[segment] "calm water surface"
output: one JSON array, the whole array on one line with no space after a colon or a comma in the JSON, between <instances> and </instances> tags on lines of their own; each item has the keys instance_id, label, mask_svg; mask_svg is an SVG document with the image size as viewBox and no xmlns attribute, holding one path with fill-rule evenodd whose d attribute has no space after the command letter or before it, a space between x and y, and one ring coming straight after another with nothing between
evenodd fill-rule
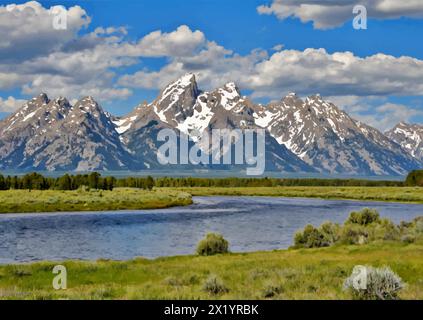
<instances>
[{"instance_id":1,"label":"calm water surface","mask_svg":"<svg viewBox=\"0 0 423 320\"><path fill-rule=\"evenodd\" d=\"M55 260L76 259L93 260L101 258L120 260L129 259L139 256L151 258L162 256L180 255L193 253L197 242L208 232L221 232L229 241L233 252L243 252L286 248L291 245L294 233L307 224L319 225L325 221L343 222L351 211L369 207L377 209L383 217L387 217L398 223L403 220L410 220L423 214L423 205L392 203L290 198L256 197L194 197L195 204L187 207L153 210L92 213L9 214L0 215L0 263L28 262L42 260Z\"/></svg>"}]
</instances>

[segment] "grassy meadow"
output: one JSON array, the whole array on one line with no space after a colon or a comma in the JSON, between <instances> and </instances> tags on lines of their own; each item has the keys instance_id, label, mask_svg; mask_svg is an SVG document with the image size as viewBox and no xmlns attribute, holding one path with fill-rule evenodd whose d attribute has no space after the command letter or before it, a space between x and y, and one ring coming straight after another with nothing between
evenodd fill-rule
<instances>
[{"instance_id":1,"label":"grassy meadow","mask_svg":"<svg viewBox=\"0 0 423 320\"><path fill-rule=\"evenodd\" d=\"M316 186L298 187L280 186L272 187L189 187L167 188L160 188L166 190L181 191L186 192L194 196L212 196L216 195L225 196L261 196L284 197L319 198L324 199L346 199L366 201L386 201L412 203L423 203L423 188L419 187L341 187Z\"/></svg>"},{"instance_id":2,"label":"grassy meadow","mask_svg":"<svg viewBox=\"0 0 423 320\"><path fill-rule=\"evenodd\" d=\"M192 196L257 196L290 197L333 199L347 199L365 201L386 201L410 203L423 203L423 189L419 187L341 187L313 186L301 187L276 186L272 187L162 187L151 190L132 188L115 188L111 190L81 189L69 191L61 190L0 190L0 213L58 212L75 211L134 210L166 208L167 207L188 205L192 203Z\"/></svg>"},{"instance_id":3,"label":"grassy meadow","mask_svg":"<svg viewBox=\"0 0 423 320\"><path fill-rule=\"evenodd\" d=\"M150 190L123 188L116 188L112 191L106 190L86 190L82 189L73 191L49 190L6 190L0 191L0 213L54 212L79 211L131 210L162 208L192 204L191 196L187 193L174 190Z\"/></svg>"},{"instance_id":4,"label":"grassy meadow","mask_svg":"<svg viewBox=\"0 0 423 320\"><path fill-rule=\"evenodd\" d=\"M208 256L184 256L149 260L141 258L124 262L107 261L87 262L70 261L61 263L67 268L67 290L56 291L52 287L53 274L52 270L56 263L44 262L27 265L16 265L0 266L0 299L351 299L350 293L343 291L343 282L351 273L355 265L367 265L377 267L388 266L402 278L406 285L399 295L400 299L423 299L423 243L407 244L397 242L389 243L385 242L359 246L338 246L314 249L296 249L280 251ZM225 289L221 294L213 294L204 290L204 285L211 276L216 276Z\"/></svg>"}]
</instances>

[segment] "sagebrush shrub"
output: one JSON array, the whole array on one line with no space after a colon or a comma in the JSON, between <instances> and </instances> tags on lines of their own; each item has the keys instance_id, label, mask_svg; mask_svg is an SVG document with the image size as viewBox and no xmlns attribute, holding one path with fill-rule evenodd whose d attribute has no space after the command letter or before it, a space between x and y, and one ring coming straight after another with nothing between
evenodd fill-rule
<instances>
[{"instance_id":1,"label":"sagebrush shrub","mask_svg":"<svg viewBox=\"0 0 423 320\"><path fill-rule=\"evenodd\" d=\"M368 229L363 226L359 225L349 224L351 225L345 225L342 229L340 238L340 242L344 244L354 245L357 244L365 244L369 242L370 234Z\"/></svg>"},{"instance_id":2,"label":"sagebrush shrub","mask_svg":"<svg viewBox=\"0 0 423 320\"><path fill-rule=\"evenodd\" d=\"M415 227L416 233L420 234L423 233L423 217L420 217L415 219Z\"/></svg>"},{"instance_id":3,"label":"sagebrush shrub","mask_svg":"<svg viewBox=\"0 0 423 320\"><path fill-rule=\"evenodd\" d=\"M327 222L318 228L316 228L311 225L307 225L304 230L296 233L294 240L295 246L298 247L310 248L327 247L333 245L338 239L339 230L339 226L330 222Z\"/></svg>"},{"instance_id":4,"label":"sagebrush shrub","mask_svg":"<svg viewBox=\"0 0 423 320\"><path fill-rule=\"evenodd\" d=\"M319 230L323 237L323 241L325 245L330 246L336 243L339 239L340 226L337 224L330 222L326 222L320 226Z\"/></svg>"},{"instance_id":5,"label":"sagebrush shrub","mask_svg":"<svg viewBox=\"0 0 423 320\"><path fill-rule=\"evenodd\" d=\"M375 239L392 240L399 240L400 238L400 230L393 222L388 219L382 219L379 224L378 223L375 227Z\"/></svg>"},{"instance_id":6,"label":"sagebrush shrub","mask_svg":"<svg viewBox=\"0 0 423 320\"><path fill-rule=\"evenodd\" d=\"M213 275L212 275L204 282L203 286L203 290L208 293L212 295L217 295L229 292L229 290L225 285L222 280L220 280L217 276Z\"/></svg>"},{"instance_id":7,"label":"sagebrush shrub","mask_svg":"<svg viewBox=\"0 0 423 320\"><path fill-rule=\"evenodd\" d=\"M362 210L357 212L351 212L349 217L346 222L346 224L350 223L353 224L357 224L365 226L375 222L379 222L380 220L380 215L377 210L366 208Z\"/></svg>"},{"instance_id":8,"label":"sagebrush shrub","mask_svg":"<svg viewBox=\"0 0 423 320\"><path fill-rule=\"evenodd\" d=\"M401 241L408 244L414 243L416 241L416 237L415 236L410 234L406 234L401 237Z\"/></svg>"},{"instance_id":9,"label":"sagebrush shrub","mask_svg":"<svg viewBox=\"0 0 423 320\"><path fill-rule=\"evenodd\" d=\"M224 239L222 235L213 233L208 233L204 239L200 241L197 247L196 251L198 255L207 256L211 255L228 253L229 251L229 245L228 241Z\"/></svg>"},{"instance_id":10,"label":"sagebrush shrub","mask_svg":"<svg viewBox=\"0 0 423 320\"><path fill-rule=\"evenodd\" d=\"M331 246L335 244L354 245L362 245L378 241L402 241L406 243L410 243L423 241L423 217L416 218L411 222L402 222L398 225L394 224L391 220L384 218L380 218L379 214L376 210L368 209L363 210L351 213L343 225L336 224L331 222L324 223L318 228L308 224L304 229L296 233L294 239L294 248L314 248Z\"/></svg>"},{"instance_id":11,"label":"sagebrush shrub","mask_svg":"<svg viewBox=\"0 0 423 320\"><path fill-rule=\"evenodd\" d=\"M319 230L311 225L307 225L304 229L305 230L297 232L294 239L295 243L295 246L308 248L321 247L323 246L323 236L319 231Z\"/></svg>"},{"instance_id":12,"label":"sagebrush shrub","mask_svg":"<svg viewBox=\"0 0 423 320\"><path fill-rule=\"evenodd\" d=\"M365 300L394 300L398 299L398 294L401 289L403 289L405 285L400 277L388 267L379 268L367 267L363 267L365 273L362 279L364 279L364 283L357 284L357 279L358 275L354 273L344 281L344 289L350 291L354 299Z\"/></svg>"},{"instance_id":13,"label":"sagebrush shrub","mask_svg":"<svg viewBox=\"0 0 423 320\"><path fill-rule=\"evenodd\" d=\"M281 285L279 285L272 283L267 283L264 288L262 294L263 297L267 299L270 298L272 298L282 293L283 291L283 289Z\"/></svg>"}]
</instances>

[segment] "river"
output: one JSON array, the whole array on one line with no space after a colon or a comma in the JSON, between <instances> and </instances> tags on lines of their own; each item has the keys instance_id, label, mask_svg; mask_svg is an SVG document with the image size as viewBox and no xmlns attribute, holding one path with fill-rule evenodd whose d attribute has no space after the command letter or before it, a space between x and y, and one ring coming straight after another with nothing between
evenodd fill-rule
<instances>
[{"instance_id":1,"label":"river","mask_svg":"<svg viewBox=\"0 0 423 320\"><path fill-rule=\"evenodd\" d=\"M156 258L155 257L192 254L199 240L208 232L220 232L230 243L230 250L236 252L244 252L287 248L291 245L295 232L308 224L319 225L326 221L343 222L351 211L367 207L377 209L383 217L391 218L394 222L408 221L423 214L423 205L380 202L361 202L357 201L262 197L194 197L194 204L190 206L156 210L105 212L26 214L0 214L0 264L47 260L58 261L71 259L95 260L100 258L122 260L138 257Z\"/></svg>"}]
</instances>

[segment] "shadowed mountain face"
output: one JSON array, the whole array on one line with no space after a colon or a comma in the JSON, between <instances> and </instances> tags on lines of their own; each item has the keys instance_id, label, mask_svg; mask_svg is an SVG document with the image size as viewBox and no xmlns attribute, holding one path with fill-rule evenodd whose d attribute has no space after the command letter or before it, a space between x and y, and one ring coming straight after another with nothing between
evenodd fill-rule
<instances>
[{"instance_id":1,"label":"shadowed mountain face","mask_svg":"<svg viewBox=\"0 0 423 320\"><path fill-rule=\"evenodd\" d=\"M73 106L64 98L50 100L44 93L30 100L17 112L0 122L0 169L70 170L84 171L95 170L146 169L199 168L193 165L163 166L157 162L157 152L162 143L157 141L159 130L170 129L190 137L190 146L197 142L208 154L214 151L211 142L212 129L264 129L266 138L266 170L286 172L313 172L367 175L400 175L423 166L422 126L401 124L384 135L376 129L355 120L334 105L325 101L318 95L303 100L292 93L278 102L267 105L257 105L241 94L235 83L229 83L210 92L199 91L194 74L187 74L167 86L153 102L140 104L129 115L119 118L110 116L90 97L83 98ZM221 165L207 166L216 169L233 169L231 165Z\"/></svg>"}]
</instances>

